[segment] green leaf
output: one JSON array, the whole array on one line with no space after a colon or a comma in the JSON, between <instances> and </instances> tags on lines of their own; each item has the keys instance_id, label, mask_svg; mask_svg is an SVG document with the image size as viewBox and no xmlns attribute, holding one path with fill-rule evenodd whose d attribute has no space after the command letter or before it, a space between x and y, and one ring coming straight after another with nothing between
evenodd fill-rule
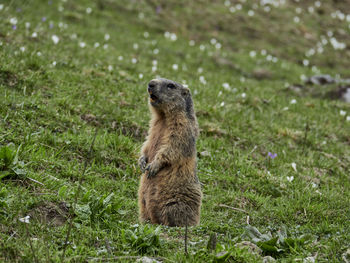
<instances>
[{"instance_id":1,"label":"green leaf","mask_svg":"<svg viewBox=\"0 0 350 263\"><path fill-rule=\"evenodd\" d=\"M9 171L0 171L0 180L11 174L11 172Z\"/></svg>"},{"instance_id":2,"label":"green leaf","mask_svg":"<svg viewBox=\"0 0 350 263\"><path fill-rule=\"evenodd\" d=\"M222 251L218 253L215 256L214 262L224 262L230 257L231 253L232 252L226 251Z\"/></svg>"},{"instance_id":3,"label":"green leaf","mask_svg":"<svg viewBox=\"0 0 350 263\"><path fill-rule=\"evenodd\" d=\"M67 191L68 187L65 185L63 185L58 191L58 193L59 197L63 198L65 195Z\"/></svg>"},{"instance_id":4,"label":"green leaf","mask_svg":"<svg viewBox=\"0 0 350 263\"><path fill-rule=\"evenodd\" d=\"M109 204L110 204L112 197L113 199L114 193L112 193L106 197L103 201L103 205L104 207L108 205Z\"/></svg>"},{"instance_id":5,"label":"green leaf","mask_svg":"<svg viewBox=\"0 0 350 263\"><path fill-rule=\"evenodd\" d=\"M14 158L14 154L12 150L7 146L5 146L0 148L0 159L2 159L4 163L4 167L1 167L1 169L5 169L11 166L12 163Z\"/></svg>"},{"instance_id":6,"label":"green leaf","mask_svg":"<svg viewBox=\"0 0 350 263\"><path fill-rule=\"evenodd\" d=\"M90 206L88 205L81 205L77 204L76 206L75 213L81 220L89 220L92 213L90 209Z\"/></svg>"},{"instance_id":7,"label":"green leaf","mask_svg":"<svg viewBox=\"0 0 350 263\"><path fill-rule=\"evenodd\" d=\"M246 231L246 234L252 239L256 239L260 240L260 239L262 235L257 228L254 227L250 225L249 225L245 227Z\"/></svg>"}]
</instances>

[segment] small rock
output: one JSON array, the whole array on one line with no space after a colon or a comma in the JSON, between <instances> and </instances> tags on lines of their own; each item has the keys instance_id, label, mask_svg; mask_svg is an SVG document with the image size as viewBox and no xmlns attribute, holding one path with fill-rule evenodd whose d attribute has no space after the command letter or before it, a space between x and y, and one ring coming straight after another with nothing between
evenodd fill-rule
<instances>
[{"instance_id":1,"label":"small rock","mask_svg":"<svg viewBox=\"0 0 350 263\"><path fill-rule=\"evenodd\" d=\"M333 78L329 75L316 75L309 78L305 81L306 83L307 84L322 85L335 83L335 79Z\"/></svg>"},{"instance_id":2,"label":"small rock","mask_svg":"<svg viewBox=\"0 0 350 263\"><path fill-rule=\"evenodd\" d=\"M265 263L276 262L276 261L273 257L269 256L265 256L265 258L264 256L262 262Z\"/></svg>"},{"instance_id":3,"label":"small rock","mask_svg":"<svg viewBox=\"0 0 350 263\"><path fill-rule=\"evenodd\" d=\"M147 263L162 263L162 262L152 258L150 258L146 256L143 257L138 259L136 262Z\"/></svg>"},{"instance_id":4,"label":"small rock","mask_svg":"<svg viewBox=\"0 0 350 263\"><path fill-rule=\"evenodd\" d=\"M272 77L272 73L271 72L267 70L262 68L257 68L259 69L255 69L252 73L253 77L259 80L268 79L270 79Z\"/></svg>"},{"instance_id":5,"label":"small rock","mask_svg":"<svg viewBox=\"0 0 350 263\"><path fill-rule=\"evenodd\" d=\"M350 248L349 248L346 250L347 251L342 254L342 258L345 263L350 263Z\"/></svg>"},{"instance_id":6,"label":"small rock","mask_svg":"<svg viewBox=\"0 0 350 263\"><path fill-rule=\"evenodd\" d=\"M305 91L305 86L304 86L300 84L294 84L290 86L289 85L288 90L290 90L296 93L301 93L304 89Z\"/></svg>"},{"instance_id":7,"label":"small rock","mask_svg":"<svg viewBox=\"0 0 350 263\"><path fill-rule=\"evenodd\" d=\"M237 247L243 249L247 249L250 253L260 255L262 254L262 250L256 245L254 243L247 241L243 241L241 242L236 244L235 247Z\"/></svg>"},{"instance_id":8,"label":"small rock","mask_svg":"<svg viewBox=\"0 0 350 263\"><path fill-rule=\"evenodd\" d=\"M206 151L202 151L201 153L200 151L200 156L201 156L205 157L210 156L210 152Z\"/></svg>"}]
</instances>

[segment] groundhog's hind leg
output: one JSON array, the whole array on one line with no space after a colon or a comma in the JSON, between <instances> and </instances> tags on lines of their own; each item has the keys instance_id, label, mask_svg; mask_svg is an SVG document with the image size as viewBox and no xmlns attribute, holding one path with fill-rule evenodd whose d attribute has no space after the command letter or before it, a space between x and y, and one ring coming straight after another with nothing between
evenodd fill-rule
<instances>
[{"instance_id":1,"label":"groundhog's hind leg","mask_svg":"<svg viewBox=\"0 0 350 263\"><path fill-rule=\"evenodd\" d=\"M194 209L194 210L189 206L182 202L171 202L167 204L166 204L162 211L161 216L161 224L169 226L186 226L186 225L190 226L197 225L199 222L199 209Z\"/></svg>"}]
</instances>

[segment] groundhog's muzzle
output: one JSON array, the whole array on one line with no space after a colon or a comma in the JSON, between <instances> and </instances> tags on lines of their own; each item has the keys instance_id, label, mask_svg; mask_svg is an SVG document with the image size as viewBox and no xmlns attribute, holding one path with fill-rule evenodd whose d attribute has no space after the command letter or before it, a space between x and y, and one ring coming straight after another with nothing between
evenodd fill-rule
<instances>
[{"instance_id":1,"label":"groundhog's muzzle","mask_svg":"<svg viewBox=\"0 0 350 263\"><path fill-rule=\"evenodd\" d=\"M155 95L156 91L157 82L159 81L155 80L151 80L148 85L148 92L150 96L150 101L151 103L155 103L158 99L159 98Z\"/></svg>"}]
</instances>

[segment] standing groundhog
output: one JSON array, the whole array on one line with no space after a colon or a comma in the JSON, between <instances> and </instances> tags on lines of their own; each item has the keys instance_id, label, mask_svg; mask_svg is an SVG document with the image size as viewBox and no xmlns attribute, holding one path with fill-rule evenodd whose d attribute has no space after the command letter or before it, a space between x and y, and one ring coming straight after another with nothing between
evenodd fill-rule
<instances>
[{"instance_id":1,"label":"standing groundhog","mask_svg":"<svg viewBox=\"0 0 350 263\"><path fill-rule=\"evenodd\" d=\"M140 181L139 194L140 221L149 221L154 224L159 224L173 226L197 225L199 222L201 201L202 195L199 181L196 175L196 139L199 133L196 117L194 112L193 103L189 89L184 87L180 84L170 80L164 79L154 79L149 82L148 87L148 91L150 98L150 110L152 114L148 136L142 148L139 163L141 170L143 174Z\"/></svg>"}]
</instances>

